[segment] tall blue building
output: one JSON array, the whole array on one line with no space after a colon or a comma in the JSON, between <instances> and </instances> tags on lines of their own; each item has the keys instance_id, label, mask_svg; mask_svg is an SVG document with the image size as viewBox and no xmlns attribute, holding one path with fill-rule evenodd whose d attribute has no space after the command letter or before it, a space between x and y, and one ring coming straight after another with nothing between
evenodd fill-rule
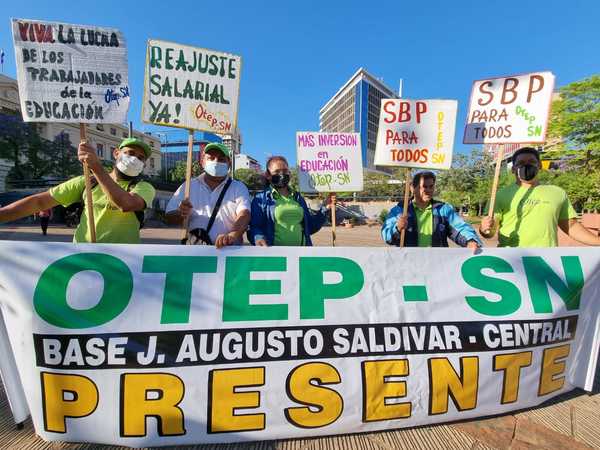
<instances>
[{"instance_id":1,"label":"tall blue building","mask_svg":"<svg viewBox=\"0 0 600 450\"><path fill-rule=\"evenodd\" d=\"M361 67L337 92L320 110L320 131L327 132L355 132L360 133L362 152L363 167L370 169L375 169L374 158L380 110L381 98L398 98L398 94L391 89Z\"/></svg>"},{"instance_id":2,"label":"tall blue building","mask_svg":"<svg viewBox=\"0 0 600 450\"><path fill-rule=\"evenodd\" d=\"M176 166L179 161L187 161L187 153L188 139L182 139L163 143L161 156L162 160L162 170L167 173ZM194 134L194 141L193 160L198 160L201 152L207 144L215 142L220 143L222 142L222 138L214 133L197 131ZM187 150L172 150L182 148Z\"/></svg>"}]
</instances>

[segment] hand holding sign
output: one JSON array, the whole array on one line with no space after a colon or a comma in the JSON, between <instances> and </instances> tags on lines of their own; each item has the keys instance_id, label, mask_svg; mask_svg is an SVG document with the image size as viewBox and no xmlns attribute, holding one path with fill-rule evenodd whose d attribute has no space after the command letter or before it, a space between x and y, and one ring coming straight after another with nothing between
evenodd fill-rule
<instances>
[{"instance_id":1,"label":"hand holding sign","mask_svg":"<svg viewBox=\"0 0 600 450\"><path fill-rule=\"evenodd\" d=\"M359 133L331 133L297 132L297 156L300 191L312 193L319 192L329 192L327 203L331 211L332 235L332 245L335 246L336 234L335 235L336 219L335 207L336 201L336 192L354 192L363 190L362 153Z\"/></svg>"},{"instance_id":2,"label":"hand holding sign","mask_svg":"<svg viewBox=\"0 0 600 450\"><path fill-rule=\"evenodd\" d=\"M480 144L541 143L545 142L548 118L554 83L554 75L550 72L540 72L521 75L478 80L473 83L463 141L466 144ZM494 179L490 198L488 218L483 220L480 229L483 235L488 237L493 232L494 224L493 216L497 189L500 175L500 170L504 155L504 147L502 144L498 150Z\"/></svg>"},{"instance_id":3,"label":"hand holding sign","mask_svg":"<svg viewBox=\"0 0 600 450\"><path fill-rule=\"evenodd\" d=\"M12 27L17 66L17 75L23 120L27 122L60 122L79 123L81 143L86 141L85 123L122 123L126 121L130 98L127 67L127 48L123 34L118 29L22 19L12 19ZM89 149L83 148L78 155L83 164L86 192L86 211L91 242L96 241L90 177L88 162L93 164L92 170L101 170Z\"/></svg>"},{"instance_id":4,"label":"hand holding sign","mask_svg":"<svg viewBox=\"0 0 600 450\"><path fill-rule=\"evenodd\" d=\"M375 155L375 165L401 167L405 167L405 187L402 216L398 220L397 226L400 233L400 247L404 246L404 241L408 218L408 208L411 178L409 168L449 169L451 165L457 107L457 100L424 100L382 99Z\"/></svg>"}]
</instances>

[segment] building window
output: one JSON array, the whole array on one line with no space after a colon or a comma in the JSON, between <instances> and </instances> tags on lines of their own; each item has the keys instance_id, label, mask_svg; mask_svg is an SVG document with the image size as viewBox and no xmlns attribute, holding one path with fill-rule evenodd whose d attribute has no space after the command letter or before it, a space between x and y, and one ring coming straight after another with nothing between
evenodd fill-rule
<instances>
[{"instance_id":1,"label":"building window","mask_svg":"<svg viewBox=\"0 0 600 450\"><path fill-rule=\"evenodd\" d=\"M150 158L149 161L149 167L150 169L154 169L155 167L155 163L154 158Z\"/></svg>"},{"instance_id":2,"label":"building window","mask_svg":"<svg viewBox=\"0 0 600 450\"><path fill-rule=\"evenodd\" d=\"M113 160L114 160L114 152L116 148L115 146L111 146L110 149L111 149L110 158L108 159Z\"/></svg>"},{"instance_id":3,"label":"building window","mask_svg":"<svg viewBox=\"0 0 600 450\"><path fill-rule=\"evenodd\" d=\"M122 135L123 138L127 138L128 137L128 133L127 132L123 132Z\"/></svg>"},{"instance_id":4,"label":"building window","mask_svg":"<svg viewBox=\"0 0 600 450\"><path fill-rule=\"evenodd\" d=\"M116 129L114 128L110 128L110 134L112 135L116 135Z\"/></svg>"},{"instance_id":5,"label":"building window","mask_svg":"<svg viewBox=\"0 0 600 450\"><path fill-rule=\"evenodd\" d=\"M152 141L150 141L150 146L153 147L154 147L154 142Z\"/></svg>"},{"instance_id":6,"label":"building window","mask_svg":"<svg viewBox=\"0 0 600 450\"><path fill-rule=\"evenodd\" d=\"M97 124L96 127L97 130L104 131L104 129L103 124Z\"/></svg>"}]
</instances>

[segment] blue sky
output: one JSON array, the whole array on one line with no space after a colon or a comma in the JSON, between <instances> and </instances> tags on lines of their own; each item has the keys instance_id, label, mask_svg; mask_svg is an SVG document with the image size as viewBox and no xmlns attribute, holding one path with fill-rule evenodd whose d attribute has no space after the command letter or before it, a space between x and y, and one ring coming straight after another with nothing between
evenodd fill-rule
<instances>
[{"instance_id":1,"label":"blue sky","mask_svg":"<svg viewBox=\"0 0 600 450\"><path fill-rule=\"evenodd\" d=\"M339 1L268 2L258 1L205 2L185 0L166 2L132 2L107 0L102 2L37 1L3 3L4 24L0 32L0 47L6 50L4 74L16 77L9 18L39 19L117 27L125 33L129 49L129 74L132 96L129 118L137 129L141 127L140 112L142 96L146 39L155 38L239 54L244 59L240 91L239 127L243 137L243 151L264 162L267 154L282 154L295 162L295 131L318 130L318 110L359 67L363 67L396 90L401 77L404 81L404 98L446 98L459 100L455 151L469 150L461 141L470 87L473 80L487 77L546 70L554 72L558 87L600 72L600 4L597 0L545 1L388 1L371 2ZM186 136L184 131L169 132L169 139ZM147 131L160 128L145 125Z\"/></svg>"}]
</instances>

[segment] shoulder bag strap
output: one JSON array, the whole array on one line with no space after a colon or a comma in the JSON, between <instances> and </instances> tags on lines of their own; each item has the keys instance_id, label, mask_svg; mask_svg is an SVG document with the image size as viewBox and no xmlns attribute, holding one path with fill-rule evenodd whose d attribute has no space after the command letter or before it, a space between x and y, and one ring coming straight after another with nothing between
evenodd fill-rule
<instances>
[{"instance_id":1,"label":"shoulder bag strap","mask_svg":"<svg viewBox=\"0 0 600 450\"><path fill-rule=\"evenodd\" d=\"M229 178L222 190L219 196L211 214L206 230L207 234L209 233L213 225L223 200L225 194L232 182L232 178Z\"/></svg>"}]
</instances>

